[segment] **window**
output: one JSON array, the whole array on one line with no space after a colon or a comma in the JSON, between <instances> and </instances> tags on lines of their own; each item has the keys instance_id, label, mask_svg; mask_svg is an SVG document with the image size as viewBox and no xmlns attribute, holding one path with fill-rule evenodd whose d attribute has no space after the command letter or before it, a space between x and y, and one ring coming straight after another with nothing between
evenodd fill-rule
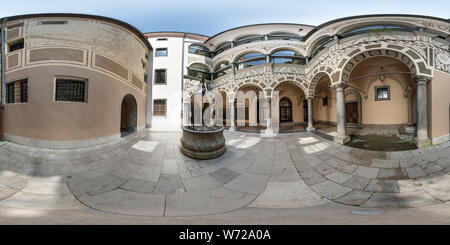
<instances>
[{"instance_id":1,"label":"window","mask_svg":"<svg viewBox=\"0 0 450 245\"><path fill-rule=\"evenodd\" d=\"M322 106L328 106L328 97L323 97L322 100Z\"/></svg>"},{"instance_id":2,"label":"window","mask_svg":"<svg viewBox=\"0 0 450 245\"><path fill-rule=\"evenodd\" d=\"M166 81L166 69L156 69L155 72L155 84L164 84L168 83Z\"/></svg>"},{"instance_id":3,"label":"window","mask_svg":"<svg viewBox=\"0 0 450 245\"><path fill-rule=\"evenodd\" d=\"M245 67L255 66L266 63L266 59L264 54L258 53L248 53L241 56L236 60L237 66L236 68L238 69L247 68Z\"/></svg>"},{"instance_id":4,"label":"window","mask_svg":"<svg viewBox=\"0 0 450 245\"><path fill-rule=\"evenodd\" d=\"M188 52L194 54L200 55L208 57L211 57L211 53L210 52L207 48L200 45L191 45Z\"/></svg>"},{"instance_id":5,"label":"window","mask_svg":"<svg viewBox=\"0 0 450 245\"><path fill-rule=\"evenodd\" d=\"M14 24L7 27L7 29L11 29L21 27L23 26L23 23L17 23L19 24Z\"/></svg>"},{"instance_id":6,"label":"window","mask_svg":"<svg viewBox=\"0 0 450 245\"><path fill-rule=\"evenodd\" d=\"M154 104L153 115L156 116L166 116L166 99L156 99L154 100Z\"/></svg>"},{"instance_id":7,"label":"window","mask_svg":"<svg viewBox=\"0 0 450 245\"><path fill-rule=\"evenodd\" d=\"M27 102L28 92L27 93L28 88L27 83L27 79L23 79L23 80L14 81L6 84L6 103L25 103Z\"/></svg>"},{"instance_id":8,"label":"window","mask_svg":"<svg viewBox=\"0 0 450 245\"><path fill-rule=\"evenodd\" d=\"M158 57L163 56L168 56L167 48L158 48L157 50L156 48L156 53L154 54Z\"/></svg>"},{"instance_id":9,"label":"window","mask_svg":"<svg viewBox=\"0 0 450 245\"><path fill-rule=\"evenodd\" d=\"M61 21L57 20L59 21L40 21L39 23L42 25L62 25L67 24L67 21Z\"/></svg>"},{"instance_id":10,"label":"window","mask_svg":"<svg viewBox=\"0 0 450 245\"><path fill-rule=\"evenodd\" d=\"M205 65L200 63L196 63L191 65L188 67L188 75L197 78L204 78L207 80L211 80L211 74L209 70L208 66Z\"/></svg>"},{"instance_id":11,"label":"window","mask_svg":"<svg viewBox=\"0 0 450 245\"><path fill-rule=\"evenodd\" d=\"M23 49L24 47L24 39L22 39L9 43L9 52L12 52L16 50Z\"/></svg>"},{"instance_id":12,"label":"window","mask_svg":"<svg viewBox=\"0 0 450 245\"><path fill-rule=\"evenodd\" d=\"M86 84L87 82L82 80L66 79L56 79L55 94L55 101L81 102L87 103L87 88Z\"/></svg>"},{"instance_id":13,"label":"window","mask_svg":"<svg viewBox=\"0 0 450 245\"><path fill-rule=\"evenodd\" d=\"M144 82L147 83L148 83L148 74L144 74Z\"/></svg>"},{"instance_id":14,"label":"window","mask_svg":"<svg viewBox=\"0 0 450 245\"><path fill-rule=\"evenodd\" d=\"M390 90L389 86L382 86L378 87L375 87L375 99L376 101L385 100L390 100Z\"/></svg>"},{"instance_id":15,"label":"window","mask_svg":"<svg viewBox=\"0 0 450 245\"><path fill-rule=\"evenodd\" d=\"M228 61L221 61L216 67L213 74L213 79L215 79L222 76L226 74L230 71L231 71L231 66Z\"/></svg>"},{"instance_id":16,"label":"window","mask_svg":"<svg viewBox=\"0 0 450 245\"><path fill-rule=\"evenodd\" d=\"M248 35L239 38L234 41L235 46L236 46L248 43L258 42L264 40L264 36L262 35Z\"/></svg>"},{"instance_id":17,"label":"window","mask_svg":"<svg viewBox=\"0 0 450 245\"><path fill-rule=\"evenodd\" d=\"M286 40L301 41L302 39L302 37L298 35L292 33L288 33L280 32L278 33L272 33L268 35L268 40Z\"/></svg>"},{"instance_id":18,"label":"window","mask_svg":"<svg viewBox=\"0 0 450 245\"><path fill-rule=\"evenodd\" d=\"M292 64L305 65L306 63L306 59L298 53L290 50L279 50L281 51L277 51L270 55L270 60L272 63L279 64Z\"/></svg>"},{"instance_id":19,"label":"window","mask_svg":"<svg viewBox=\"0 0 450 245\"><path fill-rule=\"evenodd\" d=\"M216 55L230 48L231 48L232 44L231 42L225 42L220 44L219 44L214 51L214 55Z\"/></svg>"}]
</instances>

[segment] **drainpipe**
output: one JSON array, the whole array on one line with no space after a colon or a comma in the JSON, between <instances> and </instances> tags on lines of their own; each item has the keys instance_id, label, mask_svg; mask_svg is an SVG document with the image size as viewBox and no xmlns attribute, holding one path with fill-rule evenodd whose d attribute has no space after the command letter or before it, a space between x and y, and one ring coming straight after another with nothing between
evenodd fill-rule
<instances>
[{"instance_id":1,"label":"drainpipe","mask_svg":"<svg viewBox=\"0 0 450 245\"><path fill-rule=\"evenodd\" d=\"M151 128L152 124L152 106L153 106L152 102L153 78L153 46L149 51L148 56L148 60L147 79L147 98L146 123L146 128Z\"/></svg>"},{"instance_id":2,"label":"drainpipe","mask_svg":"<svg viewBox=\"0 0 450 245\"><path fill-rule=\"evenodd\" d=\"M187 33L184 33L182 41L182 48L181 67L181 128L183 128L184 122L184 118L186 117L184 109L184 94L183 96L184 90L184 57L185 53L184 52L185 42L185 38Z\"/></svg>"},{"instance_id":3,"label":"drainpipe","mask_svg":"<svg viewBox=\"0 0 450 245\"><path fill-rule=\"evenodd\" d=\"M1 56L1 94L0 117L1 117L0 121L1 125L0 134L0 140L3 141L5 140L5 73L5 42L5 27L6 19L5 17L2 21L1 26L1 52L0 50Z\"/></svg>"}]
</instances>

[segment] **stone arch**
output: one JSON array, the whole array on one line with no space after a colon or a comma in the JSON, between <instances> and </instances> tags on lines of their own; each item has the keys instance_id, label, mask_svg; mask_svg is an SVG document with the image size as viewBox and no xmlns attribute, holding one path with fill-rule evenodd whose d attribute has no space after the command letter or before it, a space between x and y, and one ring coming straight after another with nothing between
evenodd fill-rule
<instances>
[{"instance_id":1,"label":"stone arch","mask_svg":"<svg viewBox=\"0 0 450 245\"><path fill-rule=\"evenodd\" d=\"M277 46L267 51L270 55L278 51L284 50L288 50L296 52L303 56L307 56L305 54L305 50L294 46Z\"/></svg>"},{"instance_id":2,"label":"stone arch","mask_svg":"<svg viewBox=\"0 0 450 245\"><path fill-rule=\"evenodd\" d=\"M302 91L306 98L307 94L306 89L306 87L300 82L296 80L290 79L285 78L287 77L282 77L277 81L271 84L270 87L271 94L270 97L272 95L273 91L275 91L277 87L278 87L283 84L292 84L296 86Z\"/></svg>"},{"instance_id":3,"label":"stone arch","mask_svg":"<svg viewBox=\"0 0 450 245\"><path fill-rule=\"evenodd\" d=\"M333 84L332 76L330 75L328 71L332 71L332 69L328 67L323 67L323 70L321 66L321 68L315 70L313 74L314 74L309 85L307 92L307 96L314 96L316 86L320 79L325 76L329 76L328 77L330 81L330 84Z\"/></svg>"},{"instance_id":4,"label":"stone arch","mask_svg":"<svg viewBox=\"0 0 450 245\"><path fill-rule=\"evenodd\" d=\"M211 72L211 68L210 65L196 61L194 61L192 62L187 65L189 68L193 65L197 65L198 64L204 66L208 69L209 72Z\"/></svg>"},{"instance_id":5,"label":"stone arch","mask_svg":"<svg viewBox=\"0 0 450 245\"><path fill-rule=\"evenodd\" d=\"M258 88L262 91L265 91L264 87L263 87L259 81L255 80L245 80L247 81L240 82L233 90L233 99L236 99L236 95L237 91L238 91L246 87L253 86L254 86Z\"/></svg>"},{"instance_id":6,"label":"stone arch","mask_svg":"<svg viewBox=\"0 0 450 245\"><path fill-rule=\"evenodd\" d=\"M353 89L346 89L345 92L344 99L345 103L350 103L354 102L358 103L358 121L359 127L362 127L362 99L360 94L357 90ZM353 97L352 99L352 95L354 95Z\"/></svg>"},{"instance_id":7,"label":"stone arch","mask_svg":"<svg viewBox=\"0 0 450 245\"><path fill-rule=\"evenodd\" d=\"M264 55L265 55L269 54L263 49L256 48L252 48L252 49L245 50L237 53L232 56L231 59L232 62L236 62L236 59L241 56L249 53L260 53Z\"/></svg>"},{"instance_id":8,"label":"stone arch","mask_svg":"<svg viewBox=\"0 0 450 245\"><path fill-rule=\"evenodd\" d=\"M214 63L212 67L211 71L214 72L219 64L226 62L228 62L230 65L232 62L232 61L228 59L224 58L222 59L221 59Z\"/></svg>"},{"instance_id":9,"label":"stone arch","mask_svg":"<svg viewBox=\"0 0 450 245\"><path fill-rule=\"evenodd\" d=\"M342 59L339 63L339 67L342 67L340 72L339 81L333 81L333 83L339 82L343 82L347 83L353 68L357 66L361 62L369 58L376 57L384 56L394 58L402 62L407 65L411 72L414 77L419 75L428 77L432 77L432 70L426 68L426 63L421 56L411 49L407 49L406 51L399 51L406 48L399 47L399 49L391 49L387 48L377 49L373 49L361 51L361 48L358 48L348 53L348 55Z\"/></svg>"}]
</instances>

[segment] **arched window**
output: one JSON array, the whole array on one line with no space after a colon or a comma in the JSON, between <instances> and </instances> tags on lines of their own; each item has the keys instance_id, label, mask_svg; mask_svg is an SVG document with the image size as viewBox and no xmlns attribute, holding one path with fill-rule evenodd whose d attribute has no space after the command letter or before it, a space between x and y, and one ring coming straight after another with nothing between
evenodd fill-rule
<instances>
[{"instance_id":1,"label":"arched window","mask_svg":"<svg viewBox=\"0 0 450 245\"><path fill-rule=\"evenodd\" d=\"M281 122L292 122L292 104L291 100L285 97L286 98L281 99L279 103L280 121Z\"/></svg>"},{"instance_id":2,"label":"arched window","mask_svg":"<svg viewBox=\"0 0 450 245\"><path fill-rule=\"evenodd\" d=\"M236 64L237 64L236 68L239 69L245 68L247 67L254 66L266 63L266 60L264 54L259 53L255 52L251 52L253 53L249 53L239 56L236 60Z\"/></svg>"},{"instance_id":3,"label":"arched window","mask_svg":"<svg viewBox=\"0 0 450 245\"><path fill-rule=\"evenodd\" d=\"M205 65L200 63L196 63L191 65L190 65L188 69L188 75L196 78L200 78L204 77L207 80L211 80L211 74L208 67Z\"/></svg>"},{"instance_id":4,"label":"arched window","mask_svg":"<svg viewBox=\"0 0 450 245\"><path fill-rule=\"evenodd\" d=\"M292 33L282 32L276 32L268 35L268 40L286 40L301 41L302 39L302 37L298 35Z\"/></svg>"},{"instance_id":5,"label":"arched window","mask_svg":"<svg viewBox=\"0 0 450 245\"><path fill-rule=\"evenodd\" d=\"M270 58L270 62L277 64L292 64L305 65L306 63L306 59L298 53L290 50L280 50L271 54Z\"/></svg>"},{"instance_id":6,"label":"arched window","mask_svg":"<svg viewBox=\"0 0 450 245\"><path fill-rule=\"evenodd\" d=\"M209 50L205 47L200 45L194 44L189 46L189 53L201 55L208 57L211 57L211 54Z\"/></svg>"},{"instance_id":7,"label":"arched window","mask_svg":"<svg viewBox=\"0 0 450 245\"><path fill-rule=\"evenodd\" d=\"M214 55L216 55L230 48L231 48L232 44L231 42L225 42L220 44L219 44L214 51Z\"/></svg>"},{"instance_id":8,"label":"arched window","mask_svg":"<svg viewBox=\"0 0 450 245\"><path fill-rule=\"evenodd\" d=\"M264 36L262 35L248 35L239 38L234 41L234 46L236 46L248 43L257 42L264 40Z\"/></svg>"},{"instance_id":9,"label":"arched window","mask_svg":"<svg viewBox=\"0 0 450 245\"><path fill-rule=\"evenodd\" d=\"M215 79L226 74L230 71L231 71L231 66L228 61L222 61L215 67L213 75L213 79Z\"/></svg>"},{"instance_id":10,"label":"arched window","mask_svg":"<svg viewBox=\"0 0 450 245\"><path fill-rule=\"evenodd\" d=\"M309 57L312 58L322 50L326 47L324 46L329 43L335 39L332 37L327 37L325 38L324 38L315 44L315 47L311 53Z\"/></svg>"},{"instance_id":11,"label":"arched window","mask_svg":"<svg viewBox=\"0 0 450 245\"><path fill-rule=\"evenodd\" d=\"M413 27L404 26L400 25L369 25L371 26L366 26L354 28L355 29L348 30L338 36L343 37L341 38L346 37L363 33L368 33L366 32L373 33L385 32L398 31L413 31L417 29Z\"/></svg>"}]
</instances>

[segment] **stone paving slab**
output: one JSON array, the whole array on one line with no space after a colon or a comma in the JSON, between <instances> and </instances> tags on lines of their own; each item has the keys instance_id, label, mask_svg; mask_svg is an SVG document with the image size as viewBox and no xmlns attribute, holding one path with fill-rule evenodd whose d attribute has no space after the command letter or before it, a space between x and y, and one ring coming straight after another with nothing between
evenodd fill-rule
<instances>
[{"instance_id":1,"label":"stone paving slab","mask_svg":"<svg viewBox=\"0 0 450 245\"><path fill-rule=\"evenodd\" d=\"M180 176L177 174L161 174L154 191L154 194L172 194L176 193L185 192L186 191Z\"/></svg>"},{"instance_id":2,"label":"stone paving slab","mask_svg":"<svg viewBox=\"0 0 450 245\"><path fill-rule=\"evenodd\" d=\"M340 172L335 172L325 176L327 178L331 180L336 183L341 184L345 182L351 178L352 176L352 175Z\"/></svg>"},{"instance_id":3,"label":"stone paving slab","mask_svg":"<svg viewBox=\"0 0 450 245\"><path fill-rule=\"evenodd\" d=\"M326 181L318 184L312 185L309 187L319 194L324 197L330 200L333 200L342 196L348 193L353 190L353 189L345 187L341 185L339 185L329 180Z\"/></svg>"},{"instance_id":4,"label":"stone paving slab","mask_svg":"<svg viewBox=\"0 0 450 245\"><path fill-rule=\"evenodd\" d=\"M296 167L299 174L306 184L311 185L312 185L326 181L327 179L320 174L312 167L306 163L300 162L293 162Z\"/></svg>"},{"instance_id":5,"label":"stone paving slab","mask_svg":"<svg viewBox=\"0 0 450 245\"><path fill-rule=\"evenodd\" d=\"M130 215L164 216L165 196L163 195L156 195L143 193L133 192L121 189L117 189L95 196L83 196L79 197L84 204L92 208L107 212Z\"/></svg>"},{"instance_id":6,"label":"stone paving slab","mask_svg":"<svg viewBox=\"0 0 450 245\"><path fill-rule=\"evenodd\" d=\"M19 190L13 188L0 184L0 201L7 198L12 196L16 194Z\"/></svg>"},{"instance_id":7,"label":"stone paving slab","mask_svg":"<svg viewBox=\"0 0 450 245\"><path fill-rule=\"evenodd\" d=\"M269 177L268 175L259 175L245 172L243 173L233 180L222 186L225 188L235 191L257 195L263 192L265 188L268 181Z\"/></svg>"},{"instance_id":8,"label":"stone paving slab","mask_svg":"<svg viewBox=\"0 0 450 245\"><path fill-rule=\"evenodd\" d=\"M253 202L248 207L269 208L296 208L314 206L321 205L327 203L328 201L324 199L319 195L311 190L304 182L300 180L301 181L283 182L268 182L265 191Z\"/></svg>"},{"instance_id":9,"label":"stone paving slab","mask_svg":"<svg viewBox=\"0 0 450 245\"><path fill-rule=\"evenodd\" d=\"M361 177L370 178L377 178L378 174L380 170L379 168L373 168L361 166L353 173L356 175Z\"/></svg>"},{"instance_id":10,"label":"stone paving slab","mask_svg":"<svg viewBox=\"0 0 450 245\"><path fill-rule=\"evenodd\" d=\"M354 190L339 198L334 200L335 201L339 203L356 206L360 205L365 202L371 197L373 193L365 191L355 190Z\"/></svg>"},{"instance_id":11,"label":"stone paving slab","mask_svg":"<svg viewBox=\"0 0 450 245\"><path fill-rule=\"evenodd\" d=\"M61 183L47 182L31 180L27 182L27 185L21 190L30 193L41 194L45 194L66 195L70 194L70 191L66 183Z\"/></svg>"},{"instance_id":12,"label":"stone paving slab","mask_svg":"<svg viewBox=\"0 0 450 245\"><path fill-rule=\"evenodd\" d=\"M348 180L341 185L354 189L363 190L370 184L371 179L354 175Z\"/></svg>"},{"instance_id":13,"label":"stone paving slab","mask_svg":"<svg viewBox=\"0 0 450 245\"><path fill-rule=\"evenodd\" d=\"M396 180L409 178L408 177L405 169L401 168L397 168L393 169L380 169L377 179L388 179Z\"/></svg>"},{"instance_id":14,"label":"stone paving slab","mask_svg":"<svg viewBox=\"0 0 450 245\"><path fill-rule=\"evenodd\" d=\"M152 194L154 192L157 183L155 182L146 181L138 179L130 179L124 184L120 186L120 188L125 190L142 193Z\"/></svg>"},{"instance_id":15,"label":"stone paving slab","mask_svg":"<svg viewBox=\"0 0 450 245\"><path fill-rule=\"evenodd\" d=\"M408 177L413 179L414 178L421 177L427 175L425 171L420 167L418 166L414 166L416 167L412 167L406 168L406 171L408 175Z\"/></svg>"},{"instance_id":16,"label":"stone paving slab","mask_svg":"<svg viewBox=\"0 0 450 245\"><path fill-rule=\"evenodd\" d=\"M364 207L377 208L405 208L418 207L436 204L442 203L441 202L433 198L424 192L422 191L418 191L414 192L394 193L374 193L370 199L366 202L360 205Z\"/></svg>"},{"instance_id":17,"label":"stone paving slab","mask_svg":"<svg viewBox=\"0 0 450 245\"><path fill-rule=\"evenodd\" d=\"M400 166L400 161L398 160L391 160L377 159L373 159L373 161L371 165L372 168L399 168Z\"/></svg>"},{"instance_id":18,"label":"stone paving slab","mask_svg":"<svg viewBox=\"0 0 450 245\"><path fill-rule=\"evenodd\" d=\"M198 191L205 190L209 190L215 188L224 184L223 182L216 179L209 175L203 175L199 176L193 177L182 178L182 181L185 187L188 192Z\"/></svg>"},{"instance_id":19,"label":"stone paving slab","mask_svg":"<svg viewBox=\"0 0 450 245\"><path fill-rule=\"evenodd\" d=\"M85 207L82 204L70 194L66 195L52 195L37 193L32 193L21 191L10 197L0 201L0 205L3 206L13 207L20 208L38 210L60 210L77 209L81 209Z\"/></svg>"},{"instance_id":20,"label":"stone paving slab","mask_svg":"<svg viewBox=\"0 0 450 245\"><path fill-rule=\"evenodd\" d=\"M224 213L238 209L246 206L256 199L257 195L239 192L220 187L211 190L198 192L189 192L167 196L166 205L165 216L183 216L200 215Z\"/></svg>"},{"instance_id":21,"label":"stone paving slab","mask_svg":"<svg viewBox=\"0 0 450 245\"><path fill-rule=\"evenodd\" d=\"M371 192L381 192L394 193L399 192L399 189L396 180L378 180L372 179L371 181L365 190Z\"/></svg>"}]
</instances>

